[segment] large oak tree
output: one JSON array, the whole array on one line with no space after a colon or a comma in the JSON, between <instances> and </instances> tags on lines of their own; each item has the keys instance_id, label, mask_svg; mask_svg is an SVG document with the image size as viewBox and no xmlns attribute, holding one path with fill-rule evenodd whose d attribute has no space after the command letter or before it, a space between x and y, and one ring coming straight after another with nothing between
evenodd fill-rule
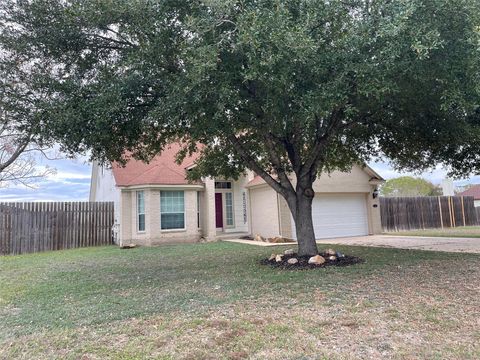
<instances>
[{"instance_id":1,"label":"large oak tree","mask_svg":"<svg viewBox=\"0 0 480 360\"><path fill-rule=\"evenodd\" d=\"M90 151L93 158L104 160L121 160L126 150L137 158L148 160L172 141L181 141L186 145L179 158L204 143L198 166L189 174L193 178L205 175L235 177L247 168L252 169L286 200L295 221L300 255L317 253L311 213L313 195L312 183L323 173L338 169L343 170L377 156L386 156L399 168L421 170L440 162L458 174L477 170L479 155L479 63L480 29L478 0L331 0L133 0L129 1L69 0L14 0L0 6L1 45L32 68L37 79L33 84L47 94L36 121L40 133L45 139L59 141L65 150L72 152Z\"/></svg>"}]
</instances>

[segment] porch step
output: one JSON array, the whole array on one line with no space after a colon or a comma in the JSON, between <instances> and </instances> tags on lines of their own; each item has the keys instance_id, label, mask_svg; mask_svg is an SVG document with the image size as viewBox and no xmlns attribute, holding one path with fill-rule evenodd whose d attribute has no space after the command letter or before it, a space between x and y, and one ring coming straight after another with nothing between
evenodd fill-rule
<instances>
[{"instance_id":1,"label":"porch step","mask_svg":"<svg viewBox=\"0 0 480 360\"><path fill-rule=\"evenodd\" d=\"M242 237L246 236L250 236L252 235L246 232L232 232L230 233L221 233L216 235L215 239L218 240L236 239L240 239Z\"/></svg>"}]
</instances>

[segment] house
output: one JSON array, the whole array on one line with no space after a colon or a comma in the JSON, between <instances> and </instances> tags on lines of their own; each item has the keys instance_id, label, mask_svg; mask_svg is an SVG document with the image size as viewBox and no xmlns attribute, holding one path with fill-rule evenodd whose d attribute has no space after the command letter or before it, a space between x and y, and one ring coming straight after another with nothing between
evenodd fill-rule
<instances>
[{"instance_id":1,"label":"house","mask_svg":"<svg viewBox=\"0 0 480 360\"><path fill-rule=\"evenodd\" d=\"M211 240L259 234L265 237L281 236L295 239L295 225L285 200L266 184L262 178L249 171L237 180L205 178L200 182L190 183L186 180L186 174L195 164L195 155L184 160L182 164L177 164L174 160L180 145L173 144L147 164L133 159L124 167L114 164L110 167L104 167L94 162L92 170L90 201L114 201L115 221L114 231L117 243L147 245L176 242L195 242L201 239ZM369 167L354 166L349 173L337 172L322 175L314 184L315 196L313 203L313 214L316 238L355 236L381 233L379 204L376 188L384 180Z\"/></svg>"},{"instance_id":2,"label":"house","mask_svg":"<svg viewBox=\"0 0 480 360\"><path fill-rule=\"evenodd\" d=\"M474 198L474 206L476 207L480 207L480 184L478 184L472 186L466 190L456 195L461 196L473 196Z\"/></svg>"}]
</instances>

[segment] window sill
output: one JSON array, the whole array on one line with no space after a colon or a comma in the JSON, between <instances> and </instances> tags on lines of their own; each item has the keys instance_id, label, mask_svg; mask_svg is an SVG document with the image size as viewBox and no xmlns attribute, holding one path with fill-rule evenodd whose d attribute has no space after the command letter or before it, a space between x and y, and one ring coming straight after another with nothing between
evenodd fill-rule
<instances>
[{"instance_id":1,"label":"window sill","mask_svg":"<svg viewBox=\"0 0 480 360\"><path fill-rule=\"evenodd\" d=\"M183 229L160 229L161 233L166 233L185 232L187 231L186 228L181 228Z\"/></svg>"}]
</instances>

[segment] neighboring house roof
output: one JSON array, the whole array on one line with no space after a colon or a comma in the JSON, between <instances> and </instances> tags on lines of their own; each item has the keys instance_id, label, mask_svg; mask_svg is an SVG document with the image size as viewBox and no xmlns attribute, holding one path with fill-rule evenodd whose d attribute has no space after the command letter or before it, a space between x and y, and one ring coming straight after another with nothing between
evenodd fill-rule
<instances>
[{"instance_id":1,"label":"neighboring house roof","mask_svg":"<svg viewBox=\"0 0 480 360\"><path fill-rule=\"evenodd\" d=\"M187 158L180 164L177 164L175 160L176 155L181 148L181 144L172 144L167 147L158 155L151 160L148 164L140 160L130 159L124 167L119 164L112 164L112 169L115 180L117 186L123 187L127 186L150 185L185 185L190 183L186 179L187 168L191 167L199 156L198 152Z\"/></svg>"},{"instance_id":2,"label":"neighboring house roof","mask_svg":"<svg viewBox=\"0 0 480 360\"><path fill-rule=\"evenodd\" d=\"M468 189L458 194L458 195L463 196L473 196L474 198L474 200L480 200L480 185L474 185Z\"/></svg>"}]
</instances>

